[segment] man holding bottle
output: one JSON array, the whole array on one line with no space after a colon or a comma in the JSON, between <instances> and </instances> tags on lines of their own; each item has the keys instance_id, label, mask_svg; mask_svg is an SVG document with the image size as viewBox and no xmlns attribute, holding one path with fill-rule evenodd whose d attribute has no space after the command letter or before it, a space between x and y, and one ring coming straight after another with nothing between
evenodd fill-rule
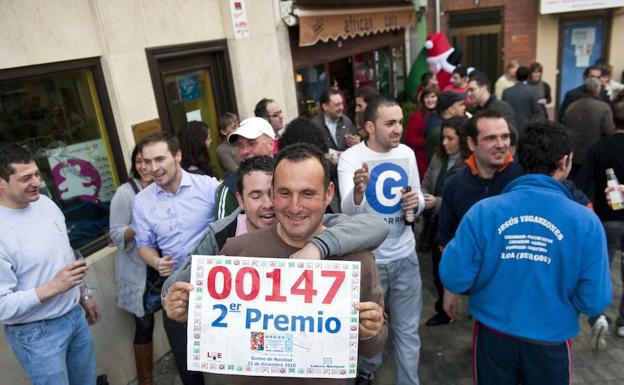
<instances>
[{"instance_id":1,"label":"man holding bottle","mask_svg":"<svg viewBox=\"0 0 624 385\"><path fill-rule=\"evenodd\" d=\"M410 148L400 143L403 127L403 114L401 108L395 100L381 96L370 101L364 112L364 127L368 134L368 139L352 147L343 153L338 164L339 182L342 199L341 205L343 212L350 215L363 212L375 214L383 218L390 228L390 233L382 245L373 251L385 293L385 303L391 314L390 323L394 337L394 356L396 363L396 385L419 384L418 369L420 342L418 328L422 305L421 279L415 248L415 240L412 227L405 224L405 218L420 214L425 206L424 197L420 189L418 171L414 154ZM355 384L368 384L372 382L374 371L381 365L383 358L381 353L370 359L360 358L358 377Z\"/></svg>"}]
</instances>

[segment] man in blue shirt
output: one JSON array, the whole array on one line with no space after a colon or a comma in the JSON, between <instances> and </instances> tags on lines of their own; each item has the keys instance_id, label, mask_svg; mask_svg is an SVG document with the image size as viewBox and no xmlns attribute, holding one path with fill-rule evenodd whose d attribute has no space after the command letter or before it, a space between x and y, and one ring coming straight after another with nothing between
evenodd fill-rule
<instances>
[{"instance_id":1,"label":"man in blue shirt","mask_svg":"<svg viewBox=\"0 0 624 385\"><path fill-rule=\"evenodd\" d=\"M154 177L154 183L143 190L136 196L133 207L133 213L136 243L140 256L147 265L158 271L161 277L167 277L174 271L183 266L187 256L201 237L208 224L214 220L215 194L219 183L215 178L202 175L190 174L183 170L180 163L182 155L176 138L166 133L159 133L145 138L142 142L142 156L148 170ZM163 311L165 329L183 384L203 384L202 375L186 371L186 327L167 318Z\"/></svg>"},{"instance_id":2,"label":"man in blue shirt","mask_svg":"<svg viewBox=\"0 0 624 385\"><path fill-rule=\"evenodd\" d=\"M583 313L589 317L599 315L611 302L611 288L605 234L600 221L594 213L573 200L569 189L560 182L567 178L572 166L571 141L563 126L550 122L542 122L529 127L518 148L519 157L527 174L509 183L501 195L480 200L464 216L454 237L445 248L440 267L440 275L445 288L454 293L468 293L470 297L470 313L475 317L475 333L473 343L474 381L480 385L497 384L570 384L573 370L571 340L579 331L578 313ZM456 317L458 313L451 311L449 315Z\"/></svg>"}]
</instances>

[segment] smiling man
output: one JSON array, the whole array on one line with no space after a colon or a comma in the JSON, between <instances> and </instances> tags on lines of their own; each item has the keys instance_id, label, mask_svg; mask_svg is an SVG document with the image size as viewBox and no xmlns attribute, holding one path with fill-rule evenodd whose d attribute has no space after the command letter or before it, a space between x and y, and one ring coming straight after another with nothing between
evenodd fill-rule
<instances>
[{"instance_id":1,"label":"smiling man","mask_svg":"<svg viewBox=\"0 0 624 385\"><path fill-rule=\"evenodd\" d=\"M41 177L35 161L26 149L16 144L0 143L0 239L0 323L5 324L5 335L17 359L32 384L96 385L95 357L92 338L87 323L93 324L100 319L99 311L92 298L80 289L87 272L86 261L76 261L70 244L63 214L56 204L47 197L40 195ZM79 304L87 310L87 321L83 315Z\"/></svg>"},{"instance_id":2,"label":"smiling man","mask_svg":"<svg viewBox=\"0 0 624 385\"><path fill-rule=\"evenodd\" d=\"M344 213L351 214L366 212L384 219L390 229L390 234L380 246L373 251L384 289L387 306L391 315L390 323L394 337L394 356L396 363L396 385L414 385L419 383L418 368L420 345L418 327L422 305L421 278L415 247L415 240L412 227L404 223L404 211L412 211L419 215L425 208L424 197L420 190L419 177L414 152L408 147L400 143L403 127L403 113L398 103L390 98L381 96L370 101L364 112L365 127L368 133L368 139L344 152L341 157L338 166L340 190L343 195L341 207ZM383 362L383 352L371 358L360 358L358 384L368 384L372 381L374 372ZM411 192L406 191L406 187L411 187Z\"/></svg>"},{"instance_id":3,"label":"smiling man","mask_svg":"<svg viewBox=\"0 0 624 385\"><path fill-rule=\"evenodd\" d=\"M461 220L466 212L477 202L485 198L500 194L509 182L522 175L522 167L514 161L510 152L511 141L509 125L500 111L491 109L486 109L475 114L469 121L467 126L468 144L470 149L473 153L466 161L467 167L457 173L447 180L443 193L439 217L439 225L437 239L443 248L453 238ZM457 318L458 297L445 291L444 305L446 312L453 318Z\"/></svg>"},{"instance_id":4,"label":"smiling man","mask_svg":"<svg viewBox=\"0 0 624 385\"><path fill-rule=\"evenodd\" d=\"M134 200L133 212L136 246L142 259L150 266L159 272L162 277L168 276L175 270L181 268L188 254L201 237L206 226L214 220L215 194L219 183L214 177L187 173L180 165L182 155L176 138L166 133L160 133L149 136L142 141L142 155L147 171L153 175L154 182L139 193ZM163 321L177 366L184 384L203 384L202 376L186 371L186 328L167 318L163 311Z\"/></svg>"},{"instance_id":5,"label":"smiling man","mask_svg":"<svg viewBox=\"0 0 624 385\"><path fill-rule=\"evenodd\" d=\"M217 255L229 238L270 227L277 222L273 202L273 171L275 162L273 158L265 156L258 156L243 161L239 169L237 199L241 207L224 219L209 224L205 232L191 255ZM368 214L364 214L350 217L343 214L325 214L322 222L326 227L322 232L307 239L305 246L293 254L290 258L316 259L372 249L382 243L389 231L382 220ZM170 318L180 322L186 322L188 309L188 294L192 287L189 283L191 262L190 258L184 268L170 276L164 284L162 292L165 310ZM362 240L357 234L364 227L369 228L366 239Z\"/></svg>"}]
</instances>

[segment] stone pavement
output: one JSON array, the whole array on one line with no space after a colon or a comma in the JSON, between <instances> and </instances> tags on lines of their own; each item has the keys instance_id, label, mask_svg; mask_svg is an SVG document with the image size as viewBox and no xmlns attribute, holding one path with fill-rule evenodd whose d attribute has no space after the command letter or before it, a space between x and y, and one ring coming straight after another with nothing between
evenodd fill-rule
<instances>
[{"instance_id":1,"label":"stone pavement","mask_svg":"<svg viewBox=\"0 0 624 385\"><path fill-rule=\"evenodd\" d=\"M432 278L430 257L427 253L419 256L423 283L424 304L420 332L422 342L420 368L419 372L422 385L472 385L471 368L472 320L464 319L450 325L431 327L424 326L424 322L433 314L433 304L435 300L435 291ZM585 318L581 317L582 332L573 342L575 372L574 373L574 385L624 385L624 338L616 337L613 326L607 340L607 350L600 352L593 351L590 346L590 329ZM171 356L167 355L160 361L155 370L155 385L181 385ZM611 266L614 291L613 296L614 300L606 314L614 321L617 317L617 310L622 291L620 272L620 260L616 257ZM393 362L391 354L387 354L384 364L377 373L374 385L394 385Z\"/></svg>"}]
</instances>

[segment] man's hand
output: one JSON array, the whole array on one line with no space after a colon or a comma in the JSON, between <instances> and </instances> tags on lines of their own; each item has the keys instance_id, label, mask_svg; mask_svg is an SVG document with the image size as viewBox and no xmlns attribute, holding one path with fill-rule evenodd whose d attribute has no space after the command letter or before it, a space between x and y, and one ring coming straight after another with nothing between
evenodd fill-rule
<instances>
[{"instance_id":1,"label":"man's hand","mask_svg":"<svg viewBox=\"0 0 624 385\"><path fill-rule=\"evenodd\" d=\"M170 288L163 302L164 309L168 318L181 323L187 322L188 316L188 305L190 292L195 288L190 283L182 282L175 282Z\"/></svg>"},{"instance_id":2,"label":"man's hand","mask_svg":"<svg viewBox=\"0 0 624 385\"><path fill-rule=\"evenodd\" d=\"M354 203L357 205L361 204L363 199L363 195L366 189L369 179L368 166L365 162L360 169L355 170L353 179L354 185L354 192L353 190L354 198Z\"/></svg>"},{"instance_id":3,"label":"man's hand","mask_svg":"<svg viewBox=\"0 0 624 385\"><path fill-rule=\"evenodd\" d=\"M444 291L443 302L443 306L444 310L451 319L457 320L461 317L459 296L450 292L445 287Z\"/></svg>"},{"instance_id":4,"label":"man's hand","mask_svg":"<svg viewBox=\"0 0 624 385\"><path fill-rule=\"evenodd\" d=\"M407 192L406 193L404 189L401 190L403 195L402 200L402 209L405 211L413 209L417 209L419 205L418 192L414 191Z\"/></svg>"},{"instance_id":5,"label":"man's hand","mask_svg":"<svg viewBox=\"0 0 624 385\"><path fill-rule=\"evenodd\" d=\"M303 248L289 256L290 259L298 259L317 260L321 260L321 254L319 249L315 245L311 243L307 243Z\"/></svg>"},{"instance_id":6,"label":"man's hand","mask_svg":"<svg viewBox=\"0 0 624 385\"><path fill-rule=\"evenodd\" d=\"M58 272L52 280L47 283L35 288L35 292L40 301L43 302L57 295L65 292L78 285L82 284L88 269L86 265L86 261L83 258L82 260L76 261L66 266Z\"/></svg>"},{"instance_id":7,"label":"man's hand","mask_svg":"<svg viewBox=\"0 0 624 385\"><path fill-rule=\"evenodd\" d=\"M618 187L608 186L604 191L606 196L607 204L612 207L612 203L611 198L609 193L618 189L623 193L624 193L624 185L620 184Z\"/></svg>"},{"instance_id":8,"label":"man's hand","mask_svg":"<svg viewBox=\"0 0 624 385\"><path fill-rule=\"evenodd\" d=\"M368 338L376 336L382 328L384 321L383 310L380 305L374 302L361 302L355 306L359 311L359 338Z\"/></svg>"},{"instance_id":9,"label":"man's hand","mask_svg":"<svg viewBox=\"0 0 624 385\"><path fill-rule=\"evenodd\" d=\"M174 261L172 256L165 256L163 257L158 259L157 264L157 269L160 275L164 277L171 275L173 271Z\"/></svg>"},{"instance_id":10,"label":"man's hand","mask_svg":"<svg viewBox=\"0 0 624 385\"><path fill-rule=\"evenodd\" d=\"M355 134L345 134L345 139L347 147L350 147L359 143L361 139L360 139L359 135Z\"/></svg>"},{"instance_id":11,"label":"man's hand","mask_svg":"<svg viewBox=\"0 0 624 385\"><path fill-rule=\"evenodd\" d=\"M436 197L430 194L424 194L425 206L426 209L430 209L434 208L436 204Z\"/></svg>"},{"instance_id":12,"label":"man's hand","mask_svg":"<svg viewBox=\"0 0 624 385\"><path fill-rule=\"evenodd\" d=\"M101 318L101 313L95 301L92 297L89 296L81 298L80 304L86 312L85 316L87 320L89 325L93 325L98 322Z\"/></svg>"}]
</instances>

